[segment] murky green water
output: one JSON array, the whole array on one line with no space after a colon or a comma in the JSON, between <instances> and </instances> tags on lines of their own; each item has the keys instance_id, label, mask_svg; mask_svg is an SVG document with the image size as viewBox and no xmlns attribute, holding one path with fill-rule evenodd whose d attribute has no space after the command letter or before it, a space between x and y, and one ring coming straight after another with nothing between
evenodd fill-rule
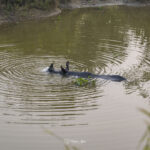
<instances>
[{"instance_id":1,"label":"murky green water","mask_svg":"<svg viewBox=\"0 0 150 150\"><path fill-rule=\"evenodd\" d=\"M78 9L70 11L65 11L59 16L40 21L36 21L13 24L7 24L0 26L0 141L1 149L6 150L42 150L55 150L70 149L74 147L81 150L137 150L139 143L146 128L143 115L138 108L149 108L150 86L150 44L150 7L139 8L133 7L108 7L92 9ZM70 60L70 70L79 71L88 71L97 74L118 74L127 78L128 82L114 82L98 79L95 86L79 87L73 84L74 77L67 78L48 74L44 70L49 66L51 62L55 62L55 68L59 69L60 65L65 65L66 60Z\"/></svg>"}]
</instances>

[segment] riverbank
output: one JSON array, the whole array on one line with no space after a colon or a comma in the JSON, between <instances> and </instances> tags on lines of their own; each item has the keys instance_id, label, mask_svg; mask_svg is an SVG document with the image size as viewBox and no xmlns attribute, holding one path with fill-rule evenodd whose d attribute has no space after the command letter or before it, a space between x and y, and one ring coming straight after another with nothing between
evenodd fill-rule
<instances>
[{"instance_id":1,"label":"riverbank","mask_svg":"<svg viewBox=\"0 0 150 150\"><path fill-rule=\"evenodd\" d=\"M81 8L96 7L110 6L119 5L131 6L138 7L143 7L149 5L150 5L150 0L142 0L144 1L140 0L142 1L138 0L72 0L66 4L60 4L61 8L70 9Z\"/></svg>"},{"instance_id":2,"label":"riverbank","mask_svg":"<svg viewBox=\"0 0 150 150\"><path fill-rule=\"evenodd\" d=\"M61 13L63 9L72 9L79 8L96 7L110 6L117 5L121 5L130 6L141 7L145 6L150 5L150 0L146 0L141 2L136 0L70 0L68 3L68 1L56 3L58 4L53 7L55 8L47 9L42 10L44 9L33 8L29 9L30 8L23 9L19 9L11 11L10 10L0 9L0 25L4 23L18 22L27 20L31 20L45 18L57 15Z\"/></svg>"},{"instance_id":3,"label":"riverbank","mask_svg":"<svg viewBox=\"0 0 150 150\"><path fill-rule=\"evenodd\" d=\"M55 16L61 13L61 9L57 8L56 9L50 10L45 10L35 9L31 9L27 11L23 10L21 10L14 12L5 12L1 10L0 13L0 25L6 23L19 22L27 20L32 20L37 19L35 20L39 19L46 18L50 17Z\"/></svg>"}]
</instances>

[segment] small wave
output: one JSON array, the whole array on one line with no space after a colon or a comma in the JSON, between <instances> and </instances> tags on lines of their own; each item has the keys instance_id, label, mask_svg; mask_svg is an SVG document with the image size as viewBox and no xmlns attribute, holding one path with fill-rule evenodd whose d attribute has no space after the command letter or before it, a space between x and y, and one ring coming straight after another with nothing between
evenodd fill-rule
<instances>
[{"instance_id":1,"label":"small wave","mask_svg":"<svg viewBox=\"0 0 150 150\"><path fill-rule=\"evenodd\" d=\"M0 95L4 101L0 102L0 108L3 108L4 110L3 114L7 114L13 116L10 114L16 114L8 121L6 117L6 122L9 121L9 123L25 123L34 124L38 123L45 124L57 124L60 119L63 125L65 125L66 120L73 120L76 116L80 115L84 115L88 110L94 110L98 108L97 102L102 93L101 89L95 90L96 87L93 88L85 87L80 88L75 86L72 81L76 78L65 78L59 75L45 75L42 73L47 71L48 67L42 67L44 66L48 66L47 62L55 62L58 58L53 56L51 57L33 57L35 56L20 57L12 55L5 53L0 53L0 71L1 69L0 78ZM78 68L82 68L84 65L80 63L72 62L71 68L74 70L78 70ZM58 69L60 64L65 64L66 60L61 57L59 57L59 61L56 63L55 68ZM6 109L4 108L9 108L9 113L8 114Z\"/></svg>"},{"instance_id":2,"label":"small wave","mask_svg":"<svg viewBox=\"0 0 150 150\"><path fill-rule=\"evenodd\" d=\"M43 72L47 72L49 67L46 67L41 70Z\"/></svg>"}]
</instances>

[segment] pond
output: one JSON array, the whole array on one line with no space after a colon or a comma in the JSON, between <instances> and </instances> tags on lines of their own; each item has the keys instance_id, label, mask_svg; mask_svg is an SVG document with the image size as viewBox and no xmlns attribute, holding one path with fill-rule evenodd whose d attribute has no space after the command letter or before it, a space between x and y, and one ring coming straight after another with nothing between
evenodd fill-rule
<instances>
[{"instance_id":1,"label":"pond","mask_svg":"<svg viewBox=\"0 0 150 150\"><path fill-rule=\"evenodd\" d=\"M143 149L138 146L146 128L145 121L145 117L139 109L142 108L149 109L150 95L150 49L150 11L149 7L136 7L115 6L111 7L89 8L84 9L66 10L58 16L38 21L30 21L19 23L0 25L0 145L3 150L15 150L19 149L24 150L63 150L61 149L69 150L73 149L84 150L130 150ZM120 75L126 78L128 82L114 82L96 78L95 85L91 86L78 86L74 84L75 77L66 78L59 75L51 75L44 71L53 61L55 69L59 69L61 65L65 66L66 61L70 61L70 70L77 71L87 71L96 74L115 74Z\"/></svg>"}]
</instances>

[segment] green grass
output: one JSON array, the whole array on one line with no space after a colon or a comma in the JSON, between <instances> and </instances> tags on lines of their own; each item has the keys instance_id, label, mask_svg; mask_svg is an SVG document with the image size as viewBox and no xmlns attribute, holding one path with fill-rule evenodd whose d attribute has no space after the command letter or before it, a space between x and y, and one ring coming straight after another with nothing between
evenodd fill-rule
<instances>
[{"instance_id":1,"label":"green grass","mask_svg":"<svg viewBox=\"0 0 150 150\"><path fill-rule=\"evenodd\" d=\"M20 9L18 8L23 8L25 7L30 9L31 8L35 8L45 10L45 9L49 9L53 8L58 7L59 3L66 3L70 1L71 0L0 0L0 7L6 9L10 11Z\"/></svg>"},{"instance_id":2,"label":"green grass","mask_svg":"<svg viewBox=\"0 0 150 150\"><path fill-rule=\"evenodd\" d=\"M143 148L143 150L150 150L150 121L146 121L147 127L147 128L142 138L140 143L144 143L145 144ZM141 112L144 113L150 120L150 111L148 111L144 109L140 109Z\"/></svg>"},{"instance_id":3,"label":"green grass","mask_svg":"<svg viewBox=\"0 0 150 150\"><path fill-rule=\"evenodd\" d=\"M49 9L57 7L57 6L59 2L59 0L0 0L0 4L1 8L11 11L20 9L21 8L29 8L27 9L33 8L45 10L45 9Z\"/></svg>"},{"instance_id":4,"label":"green grass","mask_svg":"<svg viewBox=\"0 0 150 150\"><path fill-rule=\"evenodd\" d=\"M49 135L55 138L57 138L55 139L63 143L64 147L64 150L79 150L79 148L74 145L68 144L70 143L65 142L65 139L62 137L56 134L50 130L46 129L47 128L42 127L45 132ZM59 143L58 142L58 144L59 144Z\"/></svg>"},{"instance_id":5,"label":"green grass","mask_svg":"<svg viewBox=\"0 0 150 150\"><path fill-rule=\"evenodd\" d=\"M71 1L72 0L0 0L0 7L4 9L6 9L10 11L17 10L21 8L25 8L24 7L29 9L32 8L40 9L45 10L54 8L59 7L60 2L61 3L65 4ZM150 2L150 0L136 0L135 1L143 3L144 2ZM135 0L131 0L130 0L131 2Z\"/></svg>"}]
</instances>

